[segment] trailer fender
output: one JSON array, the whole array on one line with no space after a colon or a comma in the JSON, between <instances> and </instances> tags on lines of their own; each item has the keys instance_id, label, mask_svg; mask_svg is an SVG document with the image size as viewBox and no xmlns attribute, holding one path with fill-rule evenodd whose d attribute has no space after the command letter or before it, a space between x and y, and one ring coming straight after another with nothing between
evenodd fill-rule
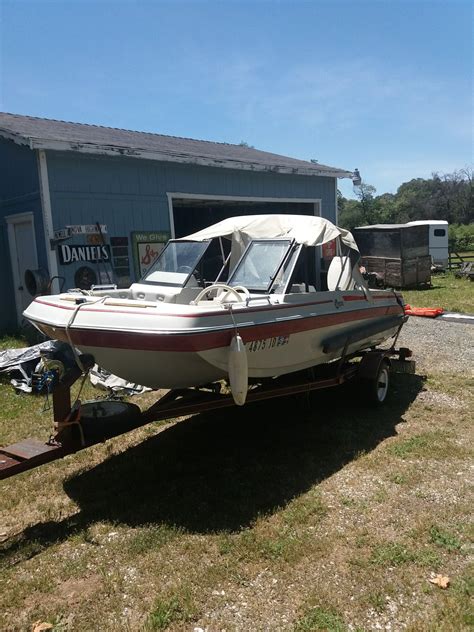
<instances>
[{"instance_id":1,"label":"trailer fender","mask_svg":"<svg viewBox=\"0 0 474 632\"><path fill-rule=\"evenodd\" d=\"M384 351L370 351L363 356L358 371L358 378L370 380L376 378L380 370L381 363L386 362L389 368L391 365L391 361Z\"/></svg>"}]
</instances>

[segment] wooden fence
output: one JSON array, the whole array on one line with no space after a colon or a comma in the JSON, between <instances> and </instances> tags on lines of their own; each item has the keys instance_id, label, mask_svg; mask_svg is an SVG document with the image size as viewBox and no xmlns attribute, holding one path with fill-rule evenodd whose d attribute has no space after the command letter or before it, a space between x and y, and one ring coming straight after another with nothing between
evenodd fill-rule
<instances>
[{"instance_id":1,"label":"wooden fence","mask_svg":"<svg viewBox=\"0 0 474 632\"><path fill-rule=\"evenodd\" d=\"M455 270L459 269L464 262L474 262L474 251L463 253L459 254L455 252L449 252L449 262L448 266L450 270Z\"/></svg>"}]
</instances>

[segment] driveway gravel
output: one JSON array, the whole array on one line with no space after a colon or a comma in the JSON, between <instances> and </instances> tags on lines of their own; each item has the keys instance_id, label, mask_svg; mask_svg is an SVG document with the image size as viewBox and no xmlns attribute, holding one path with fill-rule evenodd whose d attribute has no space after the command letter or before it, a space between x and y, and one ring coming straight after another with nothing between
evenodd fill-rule
<instances>
[{"instance_id":1,"label":"driveway gravel","mask_svg":"<svg viewBox=\"0 0 474 632\"><path fill-rule=\"evenodd\" d=\"M466 373L466 377L473 375L474 363L474 325L444 321L419 317L410 317L401 332L397 346L409 347L413 351L413 355L419 369L431 372L440 372L445 371Z\"/></svg>"}]
</instances>

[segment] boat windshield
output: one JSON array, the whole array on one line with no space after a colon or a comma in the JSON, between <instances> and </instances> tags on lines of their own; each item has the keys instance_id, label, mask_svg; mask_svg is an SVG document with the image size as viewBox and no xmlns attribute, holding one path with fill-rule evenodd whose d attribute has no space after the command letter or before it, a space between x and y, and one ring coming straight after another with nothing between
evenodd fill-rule
<instances>
[{"instance_id":1,"label":"boat windshield","mask_svg":"<svg viewBox=\"0 0 474 632\"><path fill-rule=\"evenodd\" d=\"M170 286L183 287L199 263L210 244L210 241L199 242L179 240L181 241L169 241L168 243L150 269L140 282Z\"/></svg>"},{"instance_id":2,"label":"boat windshield","mask_svg":"<svg viewBox=\"0 0 474 632\"><path fill-rule=\"evenodd\" d=\"M234 271L228 280L228 284L234 286L240 285L252 290L259 292L268 292L286 257L290 248L292 242L289 240L253 240L248 247Z\"/></svg>"}]
</instances>

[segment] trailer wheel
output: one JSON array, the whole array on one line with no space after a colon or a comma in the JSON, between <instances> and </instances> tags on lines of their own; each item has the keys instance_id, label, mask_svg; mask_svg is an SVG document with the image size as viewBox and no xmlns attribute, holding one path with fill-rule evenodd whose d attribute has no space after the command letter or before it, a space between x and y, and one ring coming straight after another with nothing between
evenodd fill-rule
<instances>
[{"instance_id":1,"label":"trailer wheel","mask_svg":"<svg viewBox=\"0 0 474 632\"><path fill-rule=\"evenodd\" d=\"M129 430L135 425L140 416L140 408L134 404L112 400L100 400L94 401L84 402L81 407L81 419L80 419L84 434L87 440L101 440Z\"/></svg>"},{"instance_id":2,"label":"trailer wheel","mask_svg":"<svg viewBox=\"0 0 474 632\"><path fill-rule=\"evenodd\" d=\"M384 403L388 393L390 382L390 364L384 359L380 364L374 377L364 380L365 393L370 404L380 405Z\"/></svg>"}]
</instances>

